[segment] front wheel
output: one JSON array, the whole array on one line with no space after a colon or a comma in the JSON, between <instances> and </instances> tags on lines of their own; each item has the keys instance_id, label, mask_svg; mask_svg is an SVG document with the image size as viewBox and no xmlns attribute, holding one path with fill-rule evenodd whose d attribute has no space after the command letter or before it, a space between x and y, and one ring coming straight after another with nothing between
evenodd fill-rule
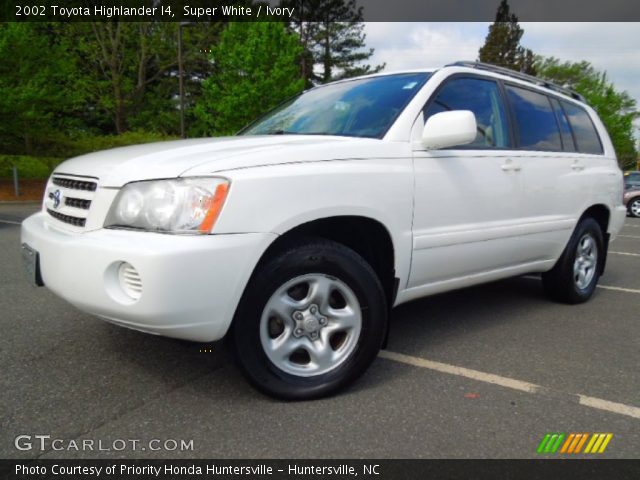
<instances>
[{"instance_id":1,"label":"front wheel","mask_svg":"<svg viewBox=\"0 0 640 480\"><path fill-rule=\"evenodd\" d=\"M602 229L594 219L589 217L581 220L572 235L562 255L552 270L542 274L543 285L548 295L555 300L571 304L586 302L594 293L600 273L600 266L605 254Z\"/></svg>"},{"instance_id":2,"label":"front wheel","mask_svg":"<svg viewBox=\"0 0 640 480\"><path fill-rule=\"evenodd\" d=\"M315 398L331 394L359 377L375 358L382 343L387 321L387 310L384 292L377 276L369 264L354 251L338 243L322 239L312 239L298 242L280 251L258 267L247 287L234 321L233 337L239 362L246 376L259 390L278 398L299 400Z\"/></svg>"}]
</instances>

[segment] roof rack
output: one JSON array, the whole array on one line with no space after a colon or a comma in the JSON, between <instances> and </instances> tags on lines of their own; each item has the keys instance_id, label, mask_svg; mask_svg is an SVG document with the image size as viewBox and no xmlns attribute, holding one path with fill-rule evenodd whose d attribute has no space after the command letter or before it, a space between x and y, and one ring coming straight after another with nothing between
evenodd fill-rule
<instances>
[{"instance_id":1,"label":"roof rack","mask_svg":"<svg viewBox=\"0 0 640 480\"><path fill-rule=\"evenodd\" d=\"M489 71L508 76L550 89L563 94L580 101L586 102L585 98L580 94L572 90L553 83L543 79L538 78L534 76L519 72L503 67L481 62L469 61L459 61L446 65L447 67L451 66L466 67Z\"/></svg>"}]
</instances>

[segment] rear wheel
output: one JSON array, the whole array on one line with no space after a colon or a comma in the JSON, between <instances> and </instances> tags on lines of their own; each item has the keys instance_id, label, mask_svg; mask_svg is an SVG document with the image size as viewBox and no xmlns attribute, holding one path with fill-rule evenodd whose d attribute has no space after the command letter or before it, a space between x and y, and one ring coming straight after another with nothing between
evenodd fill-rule
<instances>
[{"instance_id":1,"label":"rear wheel","mask_svg":"<svg viewBox=\"0 0 640 480\"><path fill-rule=\"evenodd\" d=\"M605 253L604 248L603 234L600 225L592 218L588 217L581 220L572 235L562 255L552 270L543 274L542 278L544 287L549 296L558 301L572 304L585 302L593 295L600 273L600 266Z\"/></svg>"},{"instance_id":2,"label":"rear wheel","mask_svg":"<svg viewBox=\"0 0 640 480\"><path fill-rule=\"evenodd\" d=\"M633 217L639 218L640 216L640 197L636 197L636 198L631 199L628 204L628 213Z\"/></svg>"},{"instance_id":3,"label":"rear wheel","mask_svg":"<svg viewBox=\"0 0 640 480\"><path fill-rule=\"evenodd\" d=\"M286 399L311 399L331 394L359 377L375 358L382 342L387 320L385 297L379 279L369 264L354 251L338 243L322 239L311 239L299 242L276 254L259 267L248 285L234 320L234 341L239 362L245 374L254 386L270 395Z\"/></svg>"}]
</instances>

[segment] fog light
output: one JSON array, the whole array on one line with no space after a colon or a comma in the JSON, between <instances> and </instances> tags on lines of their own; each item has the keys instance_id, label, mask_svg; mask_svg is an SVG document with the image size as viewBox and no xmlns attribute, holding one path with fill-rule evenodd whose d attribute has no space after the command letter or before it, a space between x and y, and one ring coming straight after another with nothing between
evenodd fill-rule
<instances>
[{"instance_id":1,"label":"fog light","mask_svg":"<svg viewBox=\"0 0 640 480\"><path fill-rule=\"evenodd\" d=\"M137 270L130 264L126 262L122 262L118 270L118 276L120 287L125 294L133 300L138 300L142 294L142 280Z\"/></svg>"}]
</instances>

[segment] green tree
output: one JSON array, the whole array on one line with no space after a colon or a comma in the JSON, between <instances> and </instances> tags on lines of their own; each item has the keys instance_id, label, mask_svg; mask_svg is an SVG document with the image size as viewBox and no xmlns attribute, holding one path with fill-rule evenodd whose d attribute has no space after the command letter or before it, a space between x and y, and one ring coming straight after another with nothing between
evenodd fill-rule
<instances>
[{"instance_id":1,"label":"green tree","mask_svg":"<svg viewBox=\"0 0 640 480\"><path fill-rule=\"evenodd\" d=\"M619 163L623 169L633 169L638 153L636 149L636 140L634 136L634 120L640 117L636 101L625 91L619 91L607 78L606 72L598 71L588 61L572 62L568 61L562 62L558 59L553 57L536 57L536 68L540 77L568 87L583 95L587 101L597 112L607 129L615 148Z\"/></svg>"},{"instance_id":2,"label":"green tree","mask_svg":"<svg viewBox=\"0 0 640 480\"><path fill-rule=\"evenodd\" d=\"M520 45L520 41L525 31L518 25L518 18L515 14L511 13L507 0L502 0L498 8L496 15L495 22L489 27L489 31L484 44L479 51L479 61L503 67L533 75L536 74L533 51L526 49Z\"/></svg>"},{"instance_id":3,"label":"green tree","mask_svg":"<svg viewBox=\"0 0 640 480\"><path fill-rule=\"evenodd\" d=\"M303 47L304 52L300 59L301 72L308 86L318 83L326 83L333 80L358 76L381 71L385 65L371 66L365 62L374 54L374 49L366 47L366 38L363 21L363 7L357 7L355 0L283 0L283 6L295 7L294 16L290 26L297 34ZM317 64L319 72L314 69Z\"/></svg>"},{"instance_id":4,"label":"green tree","mask_svg":"<svg viewBox=\"0 0 640 480\"><path fill-rule=\"evenodd\" d=\"M148 109L149 105L147 101L151 99L158 114L157 121L162 121L162 111L175 113L175 106L170 98L144 95L177 67L176 50L177 24L163 24L159 22L126 22L115 21L98 23L74 23L67 26L66 33L75 40L75 53L83 65L82 72L89 97L95 112L94 117L102 114L106 117L97 125L102 129L119 134L129 130L132 116ZM162 99L162 105L157 104Z\"/></svg>"},{"instance_id":5,"label":"green tree","mask_svg":"<svg viewBox=\"0 0 640 480\"><path fill-rule=\"evenodd\" d=\"M217 135L226 135L233 134L253 119L273 108L284 100L300 92L304 87L304 81L299 75L298 62L302 49L296 36L286 30L284 23L272 22L238 22L229 24L222 33L218 44L212 48L211 57L215 74L203 82L203 94L194 111L202 124L202 133Z\"/></svg>"},{"instance_id":6,"label":"green tree","mask_svg":"<svg viewBox=\"0 0 640 480\"><path fill-rule=\"evenodd\" d=\"M0 23L0 115L0 148L3 153L20 153L33 154L42 139L52 136L58 131L71 128L73 121L73 113L78 110L82 100L80 91L77 87L75 64L67 52L67 45L49 35L48 29L50 25L42 23Z\"/></svg>"},{"instance_id":7,"label":"green tree","mask_svg":"<svg viewBox=\"0 0 640 480\"><path fill-rule=\"evenodd\" d=\"M131 129L152 131L167 134L179 133L178 86L178 24L169 22L125 22L113 21L96 23L70 23L59 26L59 34L69 39L72 54L77 60L79 71L87 96L88 125L102 132L121 134ZM202 80L211 74L212 67L203 48L216 42L222 27L219 21L183 26L183 61L187 109L191 106L199 94Z\"/></svg>"}]
</instances>

